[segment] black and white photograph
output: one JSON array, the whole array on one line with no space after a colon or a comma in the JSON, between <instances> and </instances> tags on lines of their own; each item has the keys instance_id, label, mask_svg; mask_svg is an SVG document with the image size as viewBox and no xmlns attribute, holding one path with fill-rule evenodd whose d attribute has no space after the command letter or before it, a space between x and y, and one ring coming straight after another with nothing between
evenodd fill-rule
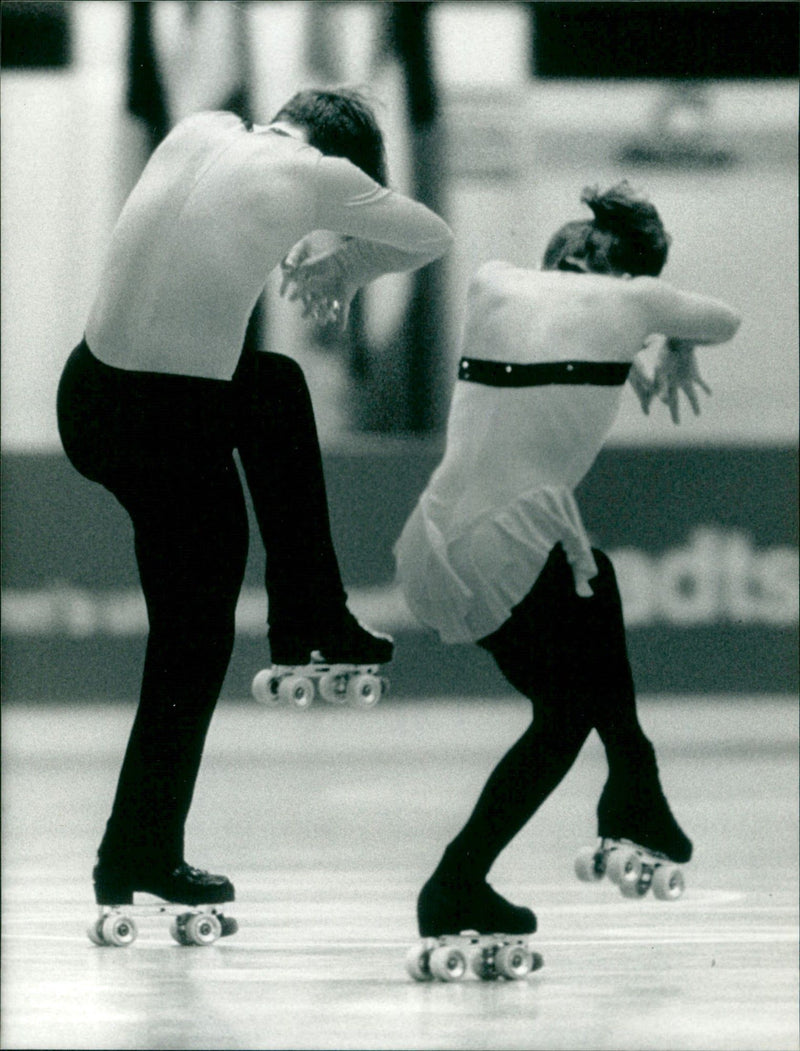
<instances>
[{"instance_id":1,"label":"black and white photograph","mask_svg":"<svg viewBox=\"0 0 800 1051\"><path fill-rule=\"evenodd\" d=\"M800 2L754 0L1 0L0 11L2 694L0 705L0 1050L47 1051L800 1051L800 675L798 667L799 202Z\"/></svg>"}]
</instances>

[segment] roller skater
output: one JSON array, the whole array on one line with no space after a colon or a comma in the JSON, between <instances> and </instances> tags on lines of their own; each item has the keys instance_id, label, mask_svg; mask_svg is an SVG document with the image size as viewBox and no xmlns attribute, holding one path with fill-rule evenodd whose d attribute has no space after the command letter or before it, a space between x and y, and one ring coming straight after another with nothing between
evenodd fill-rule
<instances>
[{"instance_id":1,"label":"roller skater","mask_svg":"<svg viewBox=\"0 0 800 1051\"><path fill-rule=\"evenodd\" d=\"M245 339L249 319L271 271L283 264L282 293L301 304L304 315L345 327L355 291L386 272L414 270L443 255L453 239L447 225L429 209L388 189L383 139L371 108L358 93L308 90L293 96L268 125L253 125L230 113L197 113L180 122L153 153L120 216L83 339L65 364L58 392L58 423L64 449L78 472L110 490L130 516L149 629L140 698L94 874L96 902L111 911L94 930L94 940L128 938L133 928L113 911L144 891L173 906L215 906L235 899L231 880L190 867L184 859L184 831L208 728L232 653L236 610L247 555L249 522L234 451L240 458L266 555L269 639L274 663L306 664L317 650L329 661L380 664L392 658L392 642L359 625L349 610L331 535L324 476L313 410L303 371L291 357L257 348ZM178 923L179 935L232 933L217 915Z\"/></svg>"},{"instance_id":2,"label":"roller skater","mask_svg":"<svg viewBox=\"0 0 800 1051\"><path fill-rule=\"evenodd\" d=\"M610 773L597 809L599 848L582 862L585 878L595 878L622 843L633 844L625 865L627 884L648 885L665 862L686 863L693 846L673 816L661 786L654 749L639 724L618 586L610 559L588 541L573 492L594 462L615 420L624 382L630 381L646 414L654 397L663 400L677 424L681 390L698 414L698 388L710 394L697 369L694 345L730 341L740 324L735 311L718 300L677 290L659 279L670 244L657 210L623 182L604 193L586 189L582 198L594 216L565 224L550 239L539 271L493 261L480 267L470 285L461 359L448 422L445 453L404 528L395 549L399 582L412 612L447 643L474 642L491 653L507 681L533 703L534 721L493 770L466 824L450 843L418 899L420 934L451 935L464 925L487 931L487 923L511 933L536 930L530 911L499 899L485 882L494 861L564 778L593 728L604 745ZM656 338L661 345L652 377L635 359Z\"/></svg>"}]
</instances>

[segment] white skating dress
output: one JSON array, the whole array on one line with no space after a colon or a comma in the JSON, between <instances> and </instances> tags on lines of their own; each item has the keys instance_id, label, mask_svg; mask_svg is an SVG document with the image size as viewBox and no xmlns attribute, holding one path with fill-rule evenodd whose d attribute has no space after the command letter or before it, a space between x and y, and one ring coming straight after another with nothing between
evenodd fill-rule
<instances>
[{"instance_id":1,"label":"white skating dress","mask_svg":"<svg viewBox=\"0 0 800 1051\"><path fill-rule=\"evenodd\" d=\"M471 285L462 357L449 415L445 452L395 546L398 579L412 613L449 643L474 642L500 627L534 584L554 546L561 541L571 566L578 595L589 596L597 568L573 492L596 458L615 419L630 361L590 360L588 347L574 360L548 358L533 350L537 340L536 319L529 313L526 281L531 273L497 261L481 267Z\"/></svg>"}]
</instances>

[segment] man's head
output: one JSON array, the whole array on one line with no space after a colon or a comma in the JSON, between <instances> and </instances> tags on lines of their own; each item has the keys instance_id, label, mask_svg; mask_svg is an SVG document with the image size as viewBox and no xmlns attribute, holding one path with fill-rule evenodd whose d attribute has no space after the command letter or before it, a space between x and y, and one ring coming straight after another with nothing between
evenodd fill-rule
<instances>
[{"instance_id":1,"label":"man's head","mask_svg":"<svg viewBox=\"0 0 800 1051\"><path fill-rule=\"evenodd\" d=\"M627 182L623 181L602 194L595 188L585 188L580 199L595 213L593 219L577 220L566 223L552 237L544 253L542 268L616 275L628 274L632 276L658 276L666 262L670 241L656 208L645 199L635 196Z\"/></svg>"},{"instance_id":2,"label":"man's head","mask_svg":"<svg viewBox=\"0 0 800 1051\"><path fill-rule=\"evenodd\" d=\"M310 89L298 92L272 117L272 122L285 121L305 129L308 143L324 154L346 158L383 186L388 182L387 166L382 133L371 107L357 91L340 89L336 91Z\"/></svg>"}]
</instances>

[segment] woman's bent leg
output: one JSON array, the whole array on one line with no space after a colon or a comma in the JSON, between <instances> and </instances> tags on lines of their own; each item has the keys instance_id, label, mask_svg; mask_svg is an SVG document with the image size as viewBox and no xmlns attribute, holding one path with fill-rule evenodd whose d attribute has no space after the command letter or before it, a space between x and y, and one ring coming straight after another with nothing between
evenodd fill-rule
<instances>
[{"instance_id":1,"label":"woman's bent leg","mask_svg":"<svg viewBox=\"0 0 800 1051\"><path fill-rule=\"evenodd\" d=\"M479 643L492 654L509 683L532 701L535 714L531 725L501 759L487 781L466 824L448 846L440 862L418 899L418 919L421 932L433 930L445 915L453 923L458 913L467 925L475 907L474 894L480 903L487 893L485 880L495 860L555 789L573 765L592 727L590 715L581 697L568 690L559 692L559 669L564 665L566 641L557 609L566 579L558 556L552 558L526 600L518 606L500 630ZM525 929L525 911L501 899L483 903L484 910L495 913L507 933Z\"/></svg>"},{"instance_id":2,"label":"woman's bent leg","mask_svg":"<svg viewBox=\"0 0 800 1051\"><path fill-rule=\"evenodd\" d=\"M592 691L593 721L605 749L609 768L609 775L598 805L598 833L601 837L626 838L681 862L689 861L693 846L674 818L661 786L654 747L639 723L634 683L627 652L622 606L613 565L602 552L594 550L599 573L592 583L595 596L585 601L585 623L583 634L584 667L587 679L586 689Z\"/></svg>"}]
</instances>

